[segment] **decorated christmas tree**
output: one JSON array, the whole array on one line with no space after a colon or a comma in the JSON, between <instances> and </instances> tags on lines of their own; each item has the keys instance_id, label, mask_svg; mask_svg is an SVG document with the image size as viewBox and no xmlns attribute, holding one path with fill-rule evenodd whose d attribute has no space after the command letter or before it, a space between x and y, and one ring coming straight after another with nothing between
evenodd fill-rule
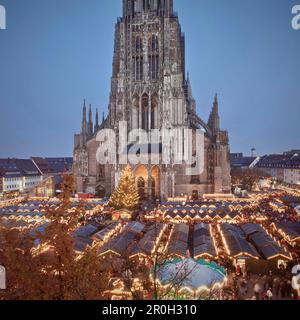
<instances>
[{"instance_id":1,"label":"decorated christmas tree","mask_svg":"<svg viewBox=\"0 0 300 320\"><path fill-rule=\"evenodd\" d=\"M130 166L127 166L122 173L122 177L121 178L118 186L115 190L110 199L109 204L112 207L116 209L124 209L133 210L137 208L139 203L139 195L135 183L135 179L132 171Z\"/></svg>"}]
</instances>

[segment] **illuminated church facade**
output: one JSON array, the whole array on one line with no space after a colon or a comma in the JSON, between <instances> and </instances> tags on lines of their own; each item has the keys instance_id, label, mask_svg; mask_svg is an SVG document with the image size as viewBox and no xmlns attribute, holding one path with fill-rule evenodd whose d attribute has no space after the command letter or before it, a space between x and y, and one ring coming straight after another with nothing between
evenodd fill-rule
<instances>
[{"instance_id":1,"label":"illuminated church facade","mask_svg":"<svg viewBox=\"0 0 300 320\"><path fill-rule=\"evenodd\" d=\"M123 16L119 18L115 28L115 39L111 88L107 117L100 123L97 111L95 125L93 123L91 106L88 111L85 102L83 108L83 115L81 132L75 135L74 152L74 170L77 192L97 194L99 196L109 196L115 188L124 165L118 164L99 164L96 159L96 153L100 145L96 138L98 132L102 129L112 129L116 134L118 143L120 121L127 121L128 131L141 128L149 132L154 129L173 128L190 129L194 130L200 129L205 133L204 150L204 170L192 176L186 174L186 165L165 164L161 163L155 165L149 164L132 166L135 176L138 189L142 198L147 199L165 199L177 197L187 194L199 195L217 193L230 193L231 186L228 133L220 129L220 123L218 97L214 97L211 113L207 122L203 120L197 115L195 98L193 98L190 80L186 74L185 61L185 38L182 32L178 17L173 10L173 0L123 0Z\"/></svg>"}]
</instances>

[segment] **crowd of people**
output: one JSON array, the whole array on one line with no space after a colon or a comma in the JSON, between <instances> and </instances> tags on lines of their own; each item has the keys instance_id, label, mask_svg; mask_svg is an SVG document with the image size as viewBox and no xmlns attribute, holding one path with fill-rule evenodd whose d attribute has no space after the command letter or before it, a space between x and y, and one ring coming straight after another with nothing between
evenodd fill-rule
<instances>
[{"instance_id":1,"label":"crowd of people","mask_svg":"<svg viewBox=\"0 0 300 320\"><path fill-rule=\"evenodd\" d=\"M275 274L271 271L265 275L258 275L243 273L239 274L235 272L230 274L227 285L222 291L222 299L227 300L289 300L293 299L300 300L300 294L299 290L293 290L292 283L292 274L283 269Z\"/></svg>"}]
</instances>

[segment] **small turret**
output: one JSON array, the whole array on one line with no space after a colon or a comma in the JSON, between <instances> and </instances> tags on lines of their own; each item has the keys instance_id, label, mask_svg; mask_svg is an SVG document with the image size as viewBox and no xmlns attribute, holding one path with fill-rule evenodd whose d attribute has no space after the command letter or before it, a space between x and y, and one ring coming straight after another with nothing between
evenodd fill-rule
<instances>
[{"instance_id":1,"label":"small turret","mask_svg":"<svg viewBox=\"0 0 300 320\"><path fill-rule=\"evenodd\" d=\"M92 107L90 103L89 108L89 116L88 129L88 133L89 137L92 137L93 135L93 128L92 113Z\"/></svg>"},{"instance_id":2,"label":"small turret","mask_svg":"<svg viewBox=\"0 0 300 320\"><path fill-rule=\"evenodd\" d=\"M218 103L218 96L216 93L214 100L212 111L211 110L210 116L208 121L208 125L211 129L213 133L214 134L215 134L220 131L220 121Z\"/></svg>"},{"instance_id":3,"label":"small turret","mask_svg":"<svg viewBox=\"0 0 300 320\"><path fill-rule=\"evenodd\" d=\"M86 100L84 99L83 109L82 124L82 134L86 135L87 131L87 116L86 118L87 113L86 104Z\"/></svg>"},{"instance_id":4,"label":"small turret","mask_svg":"<svg viewBox=\"0 0 300 320\"><path fill-rule=\"evenodd\" d=\"M96 109L95 123L94 132L95 133L97 133L99 129L99 116L98 109Z\"/></svg>"}]
</instances>

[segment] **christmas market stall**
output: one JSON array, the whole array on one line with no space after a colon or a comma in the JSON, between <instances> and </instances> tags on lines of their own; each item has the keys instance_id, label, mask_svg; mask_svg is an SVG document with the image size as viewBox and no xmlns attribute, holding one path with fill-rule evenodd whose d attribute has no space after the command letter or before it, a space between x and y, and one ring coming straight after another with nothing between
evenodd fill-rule
<instances>
[{"instance_id":1,"label":"christmas market stall","mask_svg":"<svg viewBox=\"0 0 300 320\"><path fill-rule=\"evenodd\" d=\"M167 255L171 258L185 258L190 255L188 248L189 232L189 226L185 224L175 224L172 229L167 245L166 249Z\"/></svg>"},{"instance_id":2,"label":"christmas market stall","mask_svg":"<svg viewBox=\"0 0 300 320\"><path fill-rule=\"evenodd\" d=\"M72 235L75 241L75 249L78 254L79 254L85 251L88 247L92 247L94 242L91 237L92 235L98 231L98 229L95 225L87 224L89 225L82 226L75 230Z\"/></svg>"},{"instance_id":3,"label":"christmas market stall","mask_svg":"<svg viewBox=\"0 0 300 320\"><path fill-rule=\"evenodd\" d=\"M130 259L134 259L138 262L145 262L148 257L152 257L156 252L161 244L161 240L167 228L167 224L158 223L157 224L153 224L149 227L144 236L140 241L134 244L132 249L130 253Z\"/></svg>"},{"instance_id":4,"label":"christmas market stall","mask_svg":"<svg viewBox=\"0 0 300 320\"><path fill-rule=\"evenodd\" d=\"M99 248L98 253L100 257L104 258L121 257L130 252L131 247L136 239L140 237L145 227L145 225L138 222L129 222L119 235L115 237L104 243L104 245Z\"/></svg>"},{"instance_id":5,"label":"christmas market stall","mask_svg":"<svg viewBox=\"0 0 300 320\"><path fill-rule=\"evenodd\" d=\"M279 233L290 245L295 246L300 245L300 222L280 222L276 223L271 224Z\"/></svg>"},{"instance_id":6,"label":"christmas market stall","mask_svg":"<svg viewBox=\"0 0 300 320\"><path fill-rule=\"evenodd\" d=\"M193 239L193 255L194 259L198 260L201 259L206 259L210 260L216 258L217 256L217 251L214 244L214 241L211 234L211 228L209 224L203 223L201 223L194 226Z\"/></svg>"},{"instance_id":7,"label":"christmas market stall","mask_svg":"<svg viewBox=\"0 0 300 320\"><path fill-rule=\"evenodd\" d=\"M95 241L100 244L104 244L106 242L116 234L120 232L122 228L123 224L119 221L114 221L109 224L101 230L93 235L92 238Z\"/></svg>"},{"instance_id":8,"label":"christmas market stall","mask_svg":"<svg viewBox=\"0 0 300 320\"><path fill-rule=\"evenodd\" d=\"M260 260L254 264L250 265L249 269L254 272L259 273L272 271L276 272L280 268L287 265L287 262L291 260L291 254L284 249L279 244L261 225L252 223L240 226L248 240L255 248L260 255Z\"/></svg>"},{"instance_id":9,"label":"christmas market stall","mask_svg":"<svg viewBox=\"0 0 300 320\"><path fill-rule=\"evenodd\" d=\"M228 256L232 261L234 266L241 269L241 271L249 270L249 267L259 259L260 257L257 251L252 244L247 241L242 231L238 226L230 224L225 223L218 226L223 242L225 248Z\"/></svg>"}]
</instances>

